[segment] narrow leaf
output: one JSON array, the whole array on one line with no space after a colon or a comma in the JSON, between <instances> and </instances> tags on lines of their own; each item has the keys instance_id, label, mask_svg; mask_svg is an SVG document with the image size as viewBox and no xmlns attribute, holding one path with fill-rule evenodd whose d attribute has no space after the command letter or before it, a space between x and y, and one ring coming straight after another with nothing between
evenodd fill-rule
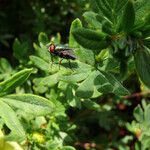
<instances>
[{"instance_id":1,"label":"narrow leaf","mask_svg":"<svg viewBox=\"0 0 150 150\"><path fill-rule=\"evenodd\" d=\"M3 101L11 106L12 106L25 112L33 115L34 116L39 116L49 114L53 112L54 110L54 104L50 101L45 98L43 98L43 97L31 94L18 94L20 95L12 94L14 95L9 95L3 98Z\"/></svg>"},{"instance_id":2,"label":"narrow leaf","mask_svg":"<svg viewBox=\"0 0 150 150\"><path fill-rule=\"evenodd\" d=\"M150 104L148 105L147 106L144 113L144 118L147 124L150 125Z\"/></svg>"},{"instance_id":3,"label":"narrow leaf","mask_svg":"<svg viewBox=\"0 0 150 150\"><path fill-rule=\"evenodd\" d=\"M146 48L144 49L138 49L134 56L134 59L136 67L137 72L140 78L144 84L150 88L150 54Z\"/></svg>"},{"instance_id":4,"label":"narrow leaf","mask_svg":"<svg viewBox=\"0 0 150 150\"><path fill-rule=\"evenodd\" d=\"M32 70L33 69L26 69L22 70L15 74L11 77L8 79L0 83L0 96L5 95L8 93L9 93L14 90L17 86L19 86L26 81L30 74L31 74Z\"/></svg>"},{"instance_id":5,"label":"narrow leaf","mask_svg":"<svg viewBox=\"0 0 150 150\"><path fill-rule=\"evenodd\" d=\"M0 98L0 115L3 119L8 128L12 131L12 135L9 136L13 136L13 132L15 135L16 136L17 136L23 140L24 138L25 140L25 133L23 128L16 115L12 108L7 104L4 102L3 103L3 98Z\"/></svg>"}]
</instances>

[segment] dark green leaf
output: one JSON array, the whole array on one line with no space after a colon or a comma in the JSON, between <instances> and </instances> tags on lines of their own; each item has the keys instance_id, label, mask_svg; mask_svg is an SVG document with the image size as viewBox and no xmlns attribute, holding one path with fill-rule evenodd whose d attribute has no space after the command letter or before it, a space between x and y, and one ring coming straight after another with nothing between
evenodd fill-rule
<instances>
[{"instance_id":1,"label":"dark green leaf","mask_svg":"<svg viewBox=\"0 0 150 150\"><path fill-rule=\"evenodd\" d=\"M99 105L95 102L91 100L88 99L83 101L83 105L87 108L93 110L100 110L100 105Z\"/></svg>"},{"instance_id":2,"label":"dark green leaf","mask_svg":"<svg viewBox=\"0 0 150 150\"><path fill-rule=\"evenodd\" d=\"M137 72L139 76L142 81L146 86L150 87L150 54L146 48L144 49L138 49L134 56L135 63Z\"/></svg>"},{"instance_id":3,"label":"dark green leaf","mask_svg":"<svg viewBox=\"0 0 150 150\"><path fill-rule=\"evenodd\" d=\"M98 31L96 31L92 30L83 28L77 28L77 29L73 31L73 35L75 39L79 44L85 48L95 50L100 50L107 47L107 42L105 40L107 36L108 35L102 32Z\"/></svg>"},{"instance_id":4,"label":"dark green leaf","mask_svg":"<svg viewBox=\"0 0 150 150\"><path fill-rule=\"evenodd\" d=\"M27 54L28 50L28 43L27 42L21 43L20 42L17 38L16 38L13 44L13 54L15 57L16 58L22 63L27 61L26 60L28 59L27 55L28 56Z\"/></svg>"},{"instance_id":5,"label":"dark green leaf","mask_svg":"<svg viewBox=\"0 0 150 150\"><path fill-rule=\"evenodd\" d=\"M93 28L100 29L101 29L101 25L102 26L100 22L99 21L98 22L96 18L97 14L91 11L87 11L89 12L85 12L83 15L84 18L89 25L90 26Z\"/></svg>"},{"instance_id":6,"label":"dark green leaf","mask_svg":"<svg viewBox=\"0 0 150 150\"><path fill-rule=\"evenodd\" d=\"M39 44L40 42L44 44L50 43L49 42L49 40L46 34L42 32L41 32L38 37Z\"/></svg>"},{"instance_id":7,"label":"dark green leaf","mask_svg":"<svg viewBox=\"0 0 150 150\"><path fill-rule=\"evenodd\" d=\"M127 32L131 31L132 27L133 27L135 19L135 12L132 0L129 0L127 4L126 5L122 18L120 25L120 29L126 32Z\"/></svg>"}]
</instances>

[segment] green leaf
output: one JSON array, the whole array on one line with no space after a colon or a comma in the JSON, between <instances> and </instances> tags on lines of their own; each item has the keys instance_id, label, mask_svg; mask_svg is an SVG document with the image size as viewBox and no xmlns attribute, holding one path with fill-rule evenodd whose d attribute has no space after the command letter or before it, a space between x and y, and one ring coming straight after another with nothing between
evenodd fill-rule
<instances>
[{"instance_id":1,"label":"green leaf","mask_svg":"<svg viewBox=\"0 0 150 150\"><path fill-rule=\"evenodd\" d=\"M42 45L44 44L39 44L42 46L40 47L35 43L33 43L33 46L36 52L36 55L43 59L47 62L51 61L51 56L48 51L46 47L47 46Z\"/></svg>"},{"instance_id":2,"label":"green leaf","mask_svg":"<svg viewBox=\"0 0 150 150\"><path fill-rule=\"evenodd\" d=\"M113 88L112 92L119 96L123 96L128 95L131 93L124 87L123 86L112 74L108 73L107 73L103 71L104 72L100 72L106 77L104 78L108 78L107 79L112 86Z\"/></svg>"},{"instance_id":3,"label":"green leaf","mask_svg":"<svg viewBox=\"0 0 150 150\"><path fill-rule=\"evenodd\" d=\"M41 32L38 37L39 44L40 43L42 43L46 45L48 42L49 44L49 40L46 34L42 32Z\"/></svg>"},{"instance_id":4,"label":"green leaf","mask_svg":"<svg viewBox=\"0 0 150 150\"><path fill-rule=\"evenodd\" d=\"M83 101L83 105L87 108L93 110L100 110L100 105L99 105L95 102L91 100L88 99Z\"/></svg>"},{"instance_id":5,"label":"green leaf","mask_svg":"<svg viewBox=\"0 0 150 150\"><path fill-rule=\"evenodd\" d=\"M67 82L69 82L74 83L83 81L86 77L87 79L88 74L86 73L77 73L79 74L74 74L66 76L64 75L65 76L60 76L59 79L60 80Z\"/></svg>"},{"instance_id":6,"label":"green leaf","mask_svg":"<svg viewBox=\"0 0 150 150\"><path fill-rule=\"evenodd\" d=\"M26 113L30 114L34 116L39 116L49 114L53 112L54 110L54 104L50 101L45 98L43 98L43 97L31 94L17 94L19 95L14 94L13 95L9 95L5 97L4 96L2 100L10 106L11 106L25 112Z\"/></svg>"},{"instance_id":7,"label":"green leaf","mask_svg":"<svg viewBox=\"0 0 150 150\"><path fill-rule=\"evenodd\" d=\"M15 57L16 58L20 61L20 63L26 62L28 60L28 56L27 58L28 54L27 56L28 48L28 43L26 42L20 43L20 41L16 38L13 44L13 54Z\"/></svg>"},{"instance_id":8,"label":"green leaf","mask_svg":"<svg viewBox=\"0 0 150 150\"><path fill-rule=\"evenodd\" d=\"M25 69L23 70L22 70L15 74L13 76L6 80L0 83L0 96L5 95L8 93L9 93L14 90L17 86L19 86L26 81L29 76L32 72L32 69Z\"/></svg>"},{"instance_id":9,"label":"green leaf","mask_svg":"<svg viewBox=\"0 0 150 150\"><path fill-rule=\"evenodd\" d=\"M81 83L76 91L76 96L79 97L84 98L88 98L92 97L92 96L94 92L94 84L95 72L91 72L87 78Z\"/></svg>"},{"instance_id":10,"label":"green leaf","mask_svg":"<svg viewBox=\"0 0 150 150\"><path fill-rule=\"evenodd\" d=\"M40 69L46 72L49 72L50 68L50 64L43 60L42 58L35 56L31 55L33 56L30 56L30 59L35 66Z\"/></svg>"},{"instance_id":11,"label":"green leaf","mask_svg":"<svg viewBox=\"0 0 150 150\"><path fill-rule=\"evenodd\" d=\"M96 18L97 14L91 11L87 11L89 12L85 12L83 15L83 16L85 20L89 25L90 27L98 29L101 29L101 25L102 26L100 22L99 21L98 22Z\"/></svg>"},{"instance_id":12,"label":"green leaf","mask_svg":"<svg viewBox=\"0 0 150 150\"><path fill-rule=\"evenodd\" d=\"M78 28L82 27L82 21L81 23L80 19L76 18L78 19L75 19L72 23L70 28L69 41L69 46L75 48L79 47L79 45L75 40L72 34L73 31Z\"/></svg>"},{"instance_id":13,"label":"green leaf","mask_svg":"<svg viewBox=\"0 0 150 150\"><path fill-rule=\"evenodd\" d=\"M60 150L75 150L75 148L71 146L65 146Z\"/></svg>"},{"instance_id":14,"label":"green leaf","mask_svg":"<svg viewBox=\"0 0 150 150\"><path fill-rule=\"evenodd\" d=\"M147 124L150 125L150 103L146 108L144 114L144 118Z\"/></svg>"},{"instance_id":15,"label":"green leaf","mask_svg":"<svg viewBox=\"0 0 150 150\"><path fill-rule=\"evenodd\" d=\"M40 78L36 78L32 81L37 85L38 84L40 86L46 86L51 87L55 85L55 83L56 85L59 80L60 79L58 79L60 75L59 71L58 73L56 73L52 75L47 76L47 77Z\"/></svg>"},{"instance_id":16,"label":"green leaf","mask_svg":"<svg viewBox=\"0 0 150 150\"><path fill-rule=\"evenodd\" d=\"M108 46L106 41L105 40L107 36L108 35L104 33L99 31L96 31L84 28L78 28L76 29L72 32L75 39L79 44L85 48L93 50L100 50L107 47Z\"/></svg>"},{"instance_id":17,"label":"green leaf","mask_svg":"<svg viewBox=\"0 0 150 150\"><path fill-rule=\"evenodd\" d=\"M23 128L17 117L17 116L13 110L9 105L2 101L3 99L4 98L0 98L0 115L4 121L7 127L12 131L10 135L8 135L8 138L12 138L16 136L21 139L20 140L20 141L25 139L25 133Z\"/></svg>"},{"instance_id":18,"label":"green leaf","mask_svg":"<svg viewBox=\"0 0 150 150\"><path fill-rule=\"evenodd\" d=\"M10 64L7 60L8 59L2 58L0 58L0 72L4 72L3 73L7 72L11 72L12 70L12 68Z\"/></svg>"},{"instance_id":19,"label":"green leaf","mask_svg":"<svg viewBox=\"0 0 150 150\"><path fill-rule=\"evenodd\" d=\"M101 15L102 15L102 14L110 20L114 19L112 17L112 8L111 10L112 6L110 6L110 1L109 3L104 0L93 0L95 1L91 0L90 1L93 7L93 9Z\"/></svg>"},{"instance_id":20,"label":"green leaf","mask_svg":"<svg viewBox=\"0 0 150 150\"><path fill-rule=\"evenodd\" d=\"M140 105L138 105L134 110L133 115L134 113L134 116L138 122L143 122L144 120L144 114L142 109Z\"/></svg>"},{"instance_id":21,"label":"green leaf","mask_svg":"<svg viewBox=\"0 0 150 150\"><path fill-rule=\"evenodd\" d=\"M96 87L96 88L99 92L106 93L112 92L113 88L111 84L110 84L108 79L99 71L95 71L96 73L95 80L94 78L94 83Z\"/></svg>"},{"instance_id":22,"label":"green leaf","mask_svg":"<svg viewBox=\"0 0 150 150\"><path fill-rule=\"evenodd\" d=\"M120 29L126 32L132 31L131 30L134 24L135 18L135 13L133 4L132 0L129 0L127 4L126 5L122 18L120 26Z\"/></svg>"},{"instance_id":23,"label":"green leaf","mask_svg":"<svg viewBox=\"0 0 150 150\"><path fill-rule=\"evenodd\" d=\"M134 59L137 72L140 78L144 84L150 88L150 54L146 48L144 49L138 49L134 56Z\"/></svg>"},{"instance_id":24,"label":"green leaf","mask_svg":"<svg viewBox=\"0 0 150 150\"><path fill-rule=\"evenodd\" d=\"M150 9L150 4L149 0L140 0L135 3L136 8L135 6L136 16L135 24L136 22L136 24L140 24L144 19L145 21L145 19L150 12L149 7Z\"/></svg>"},{"instance_id":25,"label":"green leaf","mask_svg":"<svg viewBox=\"0 0 150 150\"><path fill-rule=\"evenodd\" d=\"M128 1L129 0L115 0L115 8L116 12L120 14L120 13L122 10L126 5Z\"/></svg>"}]
</instances>

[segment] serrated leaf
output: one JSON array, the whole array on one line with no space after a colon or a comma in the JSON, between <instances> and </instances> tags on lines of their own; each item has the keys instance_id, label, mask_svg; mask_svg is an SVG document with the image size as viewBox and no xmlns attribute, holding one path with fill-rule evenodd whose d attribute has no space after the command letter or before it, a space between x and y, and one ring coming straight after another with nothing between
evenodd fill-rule
<instances>
[{"instance_id":1,"label":"serrated leaf","mask_svg":"<svg viewBox=\"0 0 150 150\"><path fill-rule=\"evenodd\" d=\"M129 0L125 7L125 9L121 20L120 29L126 32L132 31L131 30L134 24L135 18L135 13L134 6L132 0Z\"/></svg>"},{"instance_id":2,"label":"serrated leaf","mask_svg":"<svg viewBox=\"0 0 150 150\"><path fill-rule=\"evenodd\" d=\"M42 32L41 32L38 37L39 44L40 43L42 43L46 45L48 42L49 44L49 40L46 34Z\"/></svg>"},{"instance_id":3,"label":"serrated leaf","mask_svg":"<svg viewBox=\"0 0 150 150\"><path fill-rule=\"evenodd\" d=\"M35 66L40 69L44 71L49 72L50 66L50 64L46 62L46 61L39 57L35 56L30 56L30 59Z\"/></svg>"},{"instance_id":4,"label":"serrated leaf","mask_svg":"<svg viewBox=\"0 0 150 150\"><path fill-rule=\"evenodd\" d=\"M131 93L124 87L123 86L113 75L107 72L103 72L105 71L101 72L107 79L112 86L113 88L112 92L119 96L123 96L128 95Z\"/></svg>"},{"instance_id":5,"label":"serrated leaf","mask_svg":"<svg viewBox=\"0 0 150 150\"><path fill-rule=\"evenodd\" d=\"M0 98L0 115L3 119L8 128L11 130L11 134L7 136L9 137L8 138L14 137L13 136L13 134L15 134L14 136L16 136L20 138L20 140L24 140L25 138L25 133L23 128L17 117L17 116L13 110L9 105L4 102L3 103L3 98Z\"/></svg>"},{"instance_id":6,"label":"serrated leaf","mask_svg":"<svg viewBox=\"0 0 150 150\"><path fill-rule=\"evenodd\" d=\"M22 70L15 74L13 76L6 80L0 83L0 96L5 95L8 93L9 93L14 90L17 86L19 86L26 81L29 76L32 72L32 69L25 69L23 70Z\"/></svg>"},{"instance_id":7,"label":"serrated leaf","mask_svg":"<svg viewBox=\"0 0 150 150\"><path fill-rule=\"evenodd\" d=\"M14 95L9 95L5 97L4 96L2 100L10 106L14 107L15 108L20 109L26 113L30 114L34 116L39 116L49 114L53 112L54 110L54 104L50 101L45 98L43 98L43 97L31 94L12 94Z\"/></svg>"},{"instance_id":8,"label":"serrated leaf","mask_svg":"<svg viewBox=\"0 0 150 150\"><path fill-rule=\"evenodd\" d=\"M85 48L93 50L100 50L107 47L107 42L105 40L107 36L108 35L104 33L99 31L96 31L84 28L77 28L77 29L73 31L73 35L75 39L79 44Z\"/></svg>"},{"instance_id":9,"label":"serrated leaf","mask_svg":"<svg viewBox=\"0 0 150 150\"><path fill-rule=\"evenodd\" d=\"M144 49L138 49L134 56L134 59L137 72L140 78L144 84L150 88L150 54L146 48Z\"/></svg>"}]
</instances>

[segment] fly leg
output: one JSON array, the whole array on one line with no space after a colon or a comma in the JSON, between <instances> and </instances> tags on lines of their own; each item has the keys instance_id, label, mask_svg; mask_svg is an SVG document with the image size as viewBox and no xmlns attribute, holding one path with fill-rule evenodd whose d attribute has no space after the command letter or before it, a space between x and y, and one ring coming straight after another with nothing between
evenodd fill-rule
<instances>
[{"instance_id":1,"label":"fly leg","mask_svg":"<svg viewBox=\"0 0 150 150\"><path fill-rule=\"evenodd\" d=\"M59 62L59 69L60 71L60 66L62 62L63 59L62 58Z\"/></svg>"}]
</instances>

